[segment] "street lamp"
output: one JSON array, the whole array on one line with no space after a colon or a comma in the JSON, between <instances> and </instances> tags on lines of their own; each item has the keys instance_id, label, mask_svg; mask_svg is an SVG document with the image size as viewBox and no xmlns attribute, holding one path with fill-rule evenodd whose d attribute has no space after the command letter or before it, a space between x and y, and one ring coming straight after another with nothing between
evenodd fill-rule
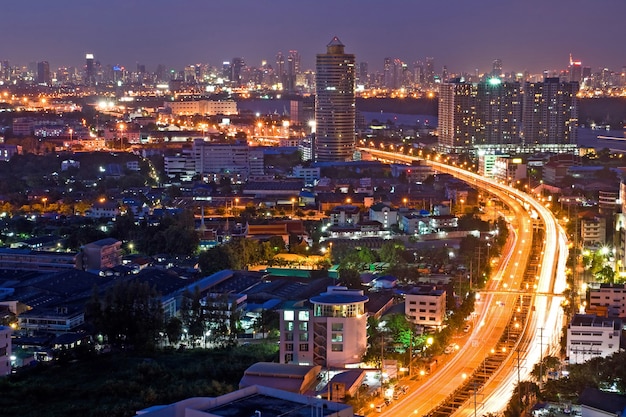
<instances>
[{"instance_id":1,"label":"street lamp","mask_svg":"<svg viewBox=\"0 0 626 417\"><path fill-rule=\"evenodd\" d=\"M292 208L292 217L296 216L295 215L295 208L296 198L291 198Z\"/></svg>"}]
</instances>

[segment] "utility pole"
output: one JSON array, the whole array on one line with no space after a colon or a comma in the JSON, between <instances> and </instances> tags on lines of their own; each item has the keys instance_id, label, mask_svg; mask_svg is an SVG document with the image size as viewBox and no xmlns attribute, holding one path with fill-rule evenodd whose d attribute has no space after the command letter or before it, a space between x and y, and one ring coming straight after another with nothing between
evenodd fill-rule
<instances>
[{"instance_id":1,"label":"utility pole","mask_svg":"<svg viewBox=\"0 0 626 417\"><path fill-rule=\"evenodd\" d=\"M543 327L539 327L540 333L540 366L539 383L539 387L540 391L542 389L543 379L543 345L542 341L543 337Z\"/></svg>"}]
</instances>

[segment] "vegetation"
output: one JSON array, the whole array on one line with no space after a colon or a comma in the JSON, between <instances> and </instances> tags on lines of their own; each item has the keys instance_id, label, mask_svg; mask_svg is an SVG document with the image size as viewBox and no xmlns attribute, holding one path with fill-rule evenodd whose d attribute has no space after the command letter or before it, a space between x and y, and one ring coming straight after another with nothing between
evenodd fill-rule
<instances>
[{"instance_id":1,"label":"vegetation","mask_svg":"<svg viewBox=\"0 0 626 417\"><path fill-rule=\"evenodd\" d=\"M236 389L245 369L258 361L274 361L277 357L277 345L273 343L253 344L225 349L160 352L147 356L138 356L130 354L101 355L85 361L47 365L41 364L31 369L0 379L0 407L3 415L10 416L36 417L44 415L50 417L125 417L134 415L136 411L157 404L166 404L196 396L215 396L227 393Z\"/></svg>"}]
</instances>

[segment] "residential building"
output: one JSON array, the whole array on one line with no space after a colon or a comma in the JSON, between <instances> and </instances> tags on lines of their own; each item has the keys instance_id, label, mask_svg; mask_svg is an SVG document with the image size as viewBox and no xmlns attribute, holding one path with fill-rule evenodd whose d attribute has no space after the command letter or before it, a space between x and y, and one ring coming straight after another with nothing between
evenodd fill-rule
<instances>
[{"instance_id":1,"label":"residential building","mask_svg":"<svg viewBox=\"0 0 626 417\"><path fill-rule=\"evenodd\" d=\"M316 131L314 148L316 161L341 161L352 160L355 148L355 56L344 52L345 47L338 38L334 37L328 45L326 54L317 54L316 65L316 88L315 111Z\"/></svg>"},{"instance_id":2,"label":"residential building","mask_svg":"<svg viewBox=\"0 0 626 417\"><path fill-rule=\"evenodd\" d=\"M111 201L99 201L94 203L90 209L86 210L85 217L92 218L105 218L112 219L116 217L120 214L120 209L118 203Z\"/></svg>"},{"instance_id":3,"label":"residential building","mask_svg":"<svg viewBox=\"0 0 626 417\"><path fill-rule=\"evenodd\" d=\"M12 341L11 337L12 331L11 327L7 326L0 326L0 377L8 375L11 373L11 366L10 359L12 352Z\"/></svg>"},{"instance_id":4,"label":"residential building","mask_svg":"<svg viewBox=\"0 0 626 417\"><path fill-rule=\"evenodd\" d=\"M580 213L580 237L583 247L590 248L596 248L606 244L606 218L597 214L589 212L589 213Z\"/></svg>"},{"instance_id":5,"label":"residential building","mask_svg":"<svg viewBox=\"0 0 626 417\"><path fill-rule=\"evenodd\" d=\"M83 270L101 270L111 268L122 264L121 248L122 242L113 238L106 238L84 245L81 249L80 263Z\"/></svg>"},{"instance_id":6,"label":"residential building","mask_svg":"<svg viewBox=\"0 0 626 417\"><path fill-rule=\"evenodd\" d=\"M408 320L417 325L426 327L439 328L444 322L446 311L446 291L432 286L420 286L405 294L405 314Z\"/></svg>"},{"instance_id":7,"label":"residential building","mask_svg":"<svg viewBox=\"0 0 626 417\"><path fill-rule=\"evenodd\" d=\"M570 364L580 364L597 357L606 357L618 352L620 349L620 340L622 328L622 320L615 318L611 318L599 317L594 315L576 314L568 326L567 333L567 346L566 353Z\"/></svg>"},{"instance_id":8,"label":"residential building","mask_svg":"<svg viewBox=\"0 0 626 417\"><path fill-rule=\"evenodd\" d=\"M393 225L398 225L398 210L389 205L382 203L376 203L369 208L369 220L374 221L381 222L383 229L389 229Z\"/></svg>"},{"instance_id":9,"label":"residential building","mask_svg":"<svg viewBox=\"0 0 626 417\"><path fill-rule=\"evenodd\" d=\"M311 306L303 302L291 303L280 310L280 334L281 334L279 359L281 363L295 363L305 365L319 365L327 367L344 367L349 364L359 363L367 348L367 316L364 306L368 299L361 290L352 290L339 286L331 286L323 293L310 299Z\"/></svg>"},{"instance_id":10,"label":"residential building","mask_svg":"<svg viewBox=\"0 0 626 417\"><path fill-rule=\"evenodd\" d=\"M523 120L522 137L523 143L529 146L536 145L577 145L578 106L577 93L579 89L578 82L562 82L557 78L546 78L543 82L532 83L528 82L524 84L523 111Z\"/></svg>"},{"instance_id":11,"label":"residential building","mask_svg":"<svg viewBox=\"0 0 626 417\"><path fill-rule=\"evenodd\" d=\"M14 145L2 143L1 145L0 143L0 161L8 162L14 155L22 154L22 146L18 145Z\"/></svg>"},{"instance_id":12,"label":"residential building","mask_svg":"<svg viewBox=\"0 0 626 417\"><path fill-rule=\"evenodd\" d=\"M461 79L454 82L445 83L440 86L439 107L439 146L444 149L453 152L470 149L498 149L519 143L519 133L521 125L521 95L519 83L502 82L499 78L491 78L486 82L476 84L466 83Z\"/></svg>"},{"instance_id":13,"label":"residential building","mask_svg":"<svg viewBox=\"0 0 626 417\"><path fill-rule=\"evenodd\" d=\"M589 287L589 301L588 310L599 311L606 311L606 316L611 317L615 317L626 318L626 286L623 284L601 284L597 287Z\"/></svg>"},{"instance_id":14,"label":"residential building","mask_svg":"<svg viewBox=\"0 0 626 417\"><path fill-rule=\"evenodd\" d=\"M344 404L325 400L259 385L253 385L216 397L194 397L171 404L154 406L147 409L137 411L136 414L145 417L206 417L229 416L286 416L290 415L298 416L351 417L355 415L351 406Z\"/></svg>"},{"instance_id":15,"label":"residential building","mask_svg":"<svg viewBox=\"0 0 626 417\"><path fill-rule=\"evenodd\" d=\"M351 226L356 226L360 221L360 211L359 207L351 205L340 205L335 207L331 210L330 217L330 222L332 226L338 226L342 227Z\"/></svg>"}]
</instances>

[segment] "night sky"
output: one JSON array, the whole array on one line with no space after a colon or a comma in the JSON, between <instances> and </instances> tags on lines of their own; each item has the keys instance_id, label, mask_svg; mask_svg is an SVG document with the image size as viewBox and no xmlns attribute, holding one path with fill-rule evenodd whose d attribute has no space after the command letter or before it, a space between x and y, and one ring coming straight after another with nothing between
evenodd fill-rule
<instances>
[{"instance_id":1,"label":"night sky","mask_svg":"<svg viewBox=\"0 0 626 417\"><path fill-rule=\"evenodd\" d=\"M502 59L504 71L529 71L536 73L546 69L563 69L567 64L570 52L587 67L619 70L626 65L626 0L283 0L35 0L31 1L3 1L0 10L1 21L0 60L9 60L12 65L25 65L31 62L48 60L52 68L83 65L85 53L90 52L103 64L120 64L134 70L137 63L145 64L150 72L160 63L177 70L188 64L205 63L217 66L240 55L249 66L259 66L263 59L275 67L276 52L300 51L303 69L314 69L315 54L325 52L325 46L336 34L346 46L346 52L355 54L357 62L368 61L371 72L381 70L384 57L399 58L408 63L434 56L437 72L446 64L450 72L489 70L495 57Z\"/></svg>"}]
</instances>

